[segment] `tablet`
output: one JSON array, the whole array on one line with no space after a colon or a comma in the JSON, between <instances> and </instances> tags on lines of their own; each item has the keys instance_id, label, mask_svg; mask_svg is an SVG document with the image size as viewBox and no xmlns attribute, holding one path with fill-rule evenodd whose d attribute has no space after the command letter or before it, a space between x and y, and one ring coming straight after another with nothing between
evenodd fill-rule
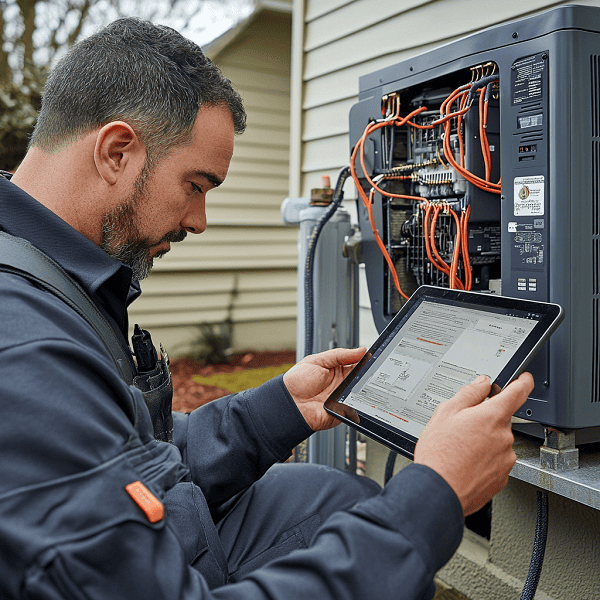
<instances>
[{"instance_id":1,"label":"tablet","mask_svg":"<svg viewBox=\"0 0 600 600\"><path fill-rule=\"evenodd\" d=\"M492 389L498 391L519 375L562 320L564 313L559 305L482 293L453 290L423 285L411 297L389 324L366 354L325 403L325 409L340 420L396 451L412 459L419 436L438 405L453 396L462 387L484 373L493 383Z\"/></svg>"}]
</instances>

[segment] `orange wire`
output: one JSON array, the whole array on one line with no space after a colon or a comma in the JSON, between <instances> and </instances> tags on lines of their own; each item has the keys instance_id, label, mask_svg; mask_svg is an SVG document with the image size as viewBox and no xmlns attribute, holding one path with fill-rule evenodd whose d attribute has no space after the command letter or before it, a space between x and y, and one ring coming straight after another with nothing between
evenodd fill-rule
<instances>
[{"instance_id":1,"label":"orange wire","mask_svg":"<svg viewBox=\"0 0 600 600\"><path fill-rule=\"evenodd\" d=\"M479 188L495 193L500 193L500 185L489 182L478 177L468 171L464 167L464 158L463 153L462 138L459 127L460 123L458 123L459 144L461 149L461 166L456 162L450 147L450 125L448 120L444 120L444 130L445 134L443 143L444 153L449 163L468 181ZM451 105L457 97L461 96L461 108L466 100L466 90L472 86L468 84L451 93L449 97L443 102L440 108L440 113L445 116L450 116L443 112L447 109L449 110ZM470 105L462 108L456 113L452 113L452 115L461 117L470 107Z\"/></svg>"},{"instance_id":2,"label":"orange wire","mask_svg":"<svg viewBox=\"0 0 600 600\"><path fill-rule=\"evenodd\" d=\"M472 274L468 249L468 223L471 211L471 206L469 205L466 210L461 213L462 237L462 250L463 264L465 271L465 290L470 291L472 286Z\"/></svg>"},{"instance_id":3,"label":"orange wire","mask_svg":"<svg viewBox=\"0 0 600 600\"><path fill-rule=\"evenodd\" d=\"M487 137L487 131L488 114L489 102L485 102L484 107L484 130L486 146L486 150L490 167L490 172L491 170L491 153L489 143ZM491 172L490 173L490 180L491 178ZM497 183L500 184L500 181Z\"/></svg>"},{"instance_id":4,"label":"orange wire","mask_svg":"<svg viewBox=\"0 0 600 600\"><path fill-rule=\"evenodd\" d=\"M450 128L448 122L445 126L445 133L443 145L444 147L444 155L453 168L459 172L465 179L481 189L494 193L501 194L501 189L500 184L495 184L484 180L474 175L459 165L454 158L450 145L449 138Z\"/></svg>"},{"instance_id":5,"label":"orange wire","mask_svg":"<svg viewBox=\"0 0 600 600\"><path fill-rule=\"evenodd\" d=\"M472 81L459 87L454 90L442 104L440 109L443 113L446 104L451 103L456 96L464 92L472 87Z\"/></svg>"},{"instance_id":6,"label":"orange wire","mask_svg":"<svg viewBox=\"0 0 600 600\"><path fill-rule=\"evenodd\" d=\"M485 181L490 182L491 164L491 159L486 132L486 112L485 108L487 105L484 98L485 96L486 88L482 88L479 93L479 122L480 142L485 168Z\"/></svg>"},{"instance_id":7,"label":"orange wire","mask_svg":"<svg viewBox=\"0 0 600 600\"><path fill-rule=\"evenodd\" d=\"M462 290L467 289L465 284L459 279L457 274L458 268L458 257L456 263L456 269L452 273L452 263L450 267L444 262L444 265L446 265L448 278L449 277L451 286L456 286L452 289L457 289ZM460 235L457 239L455 243L456 248L455 253L458 252L460 256L460 246L463 244L464 236L461 229ZM456 214L451 208L447 208L450 213L454 213L455 221L456 219ZM454 260L454 254L453 257Z\"/></svg>"},{"instance_id":8,"label":"orange wire","mask_svg":"<svg viewBox=\"0 0 600 600\"><path fill-rule=\"evenodd\" d=\"M441 125L454 118L458 117L462 117L469 109L469 107L464 107L454 113L450 113L434 121L427 125L417 124L411 121L406 121L407 124L415 128L422 129L431 129L438 125Z\"/></svg>"},{"instance_id":9,"label":"orange wire","mask_svg":"<svg viewBox=\"0 0 600 600\"><path fill-rule=\"evenodd\" d=\"M367 209L372 230L377 244L382 254L390 269L395 286L400 295L407 299L409 298L402 290L398 279L395 267L384 244L377 230L372 209L373 197L376 190L380 193L389 197L404 198L422 201L424 198L403 195L391 194L380 189L371 179L368 174L364 161L364 144L367 138L373 131L391 124L402 125L411 117L427 108L421 107L399 122L395 120L386 121L368 125L363 134L357 143L353 151L350 164L351 173L357 189L362 200ZM365 177L372 187L368 199L359 181L356 171L356 156L360 149L361 166Z\"/></svg>"},{"instance_id":10,"label":"orange wire","mask_svg":"<svg viewBox=\"0 0 600 600\"><path fill-rule=\"evenodd\" d=\"M462 118L461 114L457 119L457 134L459 143L460 157L460 163L461 167L465 168L465 162L464 141L461 132ZM460 103L460 107L464 108L468 99L468 94L464 93L461 98Z\"/></svg>"},{"instance_id":11,"label":"orange wire","mask_svg":"<svg viewBox=\"0 0 600 600\"><path fill-rule=\"evenodd\" d=\"M429 228L429 220L432 209L435 217L437 218L437 211L439 211L439 207L435 206L431 203L427 201L425 212L423 227L423 234L426 252L430 263L439 270L448 275L450 271L448 267L439 256L435 247L435 242L434 238L430 239L431 235ZM437 256L439 257L440 263L436 262L432 255L431 250L432 247ZM432 220L432 227L436 226Z\"/></svg>"},{"instance_id":12,"label":"orange wire","mask_svg":"<svg viewBox=\"0 0 600 600\"><path fill-rule=\"evenodd\" d=\"M408 300L408 297L401 289L395 267L387 250L376 228L372 209L372 205L374 194L374 190L371 190L369 197L369 202L367 206L369 217L369 219L375 239L390 269L394 283L398 291L404 298Z\"/></svg>"},{"instance_id":13,"label":"orange wire","mask_svg":"<svg viewBox=\"0 0 600 600\"><path fill-rule=\"evenodd\" d=\"M435 229L438 215L441 209L441 205L427 202L425 210L421 204L420 208L424 213L423 227L424 231L423 235L427 257L432 265L449 277L451 289L466 289L456 274L452 277L451 272L451 268L441 257L436 247L435 236ZM431 224L428 222L431 215Z\"/></svg>"},{"instance_id":14,"label":"orange wire","mask_svg":"<svg viewBox=\"0 0 600 600\"><path fill-rule=\"evenodd\" d=\"M461 253L462 233L459 219L455 211L450 208L449 211L455 221L456 227L456 232L454 249L450 273L450 288L452 289L464 289L464 286L460 288L457 285L458 279L457 275L459 258Z\"/></svg>"},{"instance_id":15,"label":"orange wire","mask_svg":"<svg viewBox=\"0 0 600 600\"><path fill-rule=\"evenodd\" d=\"M439 213L440 209L440 205L435 205L433 209L433 214L431 222L431 228L429 232L430 244L437 261L440 262L436 264L433 259L429 256L431 262L441 271L447 275L451 274L450 273L450 268L441 257L438 252L435 240L435 232L437 220Z\"/></svg>"},{"instance_id":16,"label":"orange wire","mask_svg":"<svg viewBox=\"0 0 600 600\"><path fill-rule=\"evenodd\" d=\"M424 111L427 107L421 107L411 112L412 113L400 120L386 121L378 123L373 123L368 126L355 147L351 159L351 170L353 178L357 181L355 169L355 159L358 152L360 156L360 163L365 177L370 186L376 191L383 195L393 198L397 198L421 201L426 200L420 197L398 194L393 194L380 189L368 175L364 159L364 144L369 134L383 127L391 125L402 126L412 117L419 113ZM365 203L367 199L364 191L361 197ZM363 187L358 185L359 191Z\"/></svg>"}]
</instances>

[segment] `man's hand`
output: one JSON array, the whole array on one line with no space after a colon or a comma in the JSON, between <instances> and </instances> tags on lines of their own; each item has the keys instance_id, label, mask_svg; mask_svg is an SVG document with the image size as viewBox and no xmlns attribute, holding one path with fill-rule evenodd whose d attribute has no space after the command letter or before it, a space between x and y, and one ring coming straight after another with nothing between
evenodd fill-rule
<instances>
[{"instance_id":1,"label":"man's hand","mask_svg":"<svg viewBox=\"0 0 600 600\"><path fill-rule=\"evenodd\" d=\"M342 381L352 368L363 356L366 352L366 348L350 349L337 348L318 354L306 356L283 376L283 381L307 423L315 431L328 429L341 422L325 412L323 405L327 398Z\"/></svg>"},{"instance_id":2,"label":"man's hand","mask_svg":"<svg viewBox=\"0 0 600 600\"><path fill-rule=\"evenodd\" d=\"M510 471L517 459L512 448L514 440L511 428L511 416L524 403L534 387L533 377L528 373L524 373L499 393L484 401L490 395L490 381L483 375L471 384L463 387L453 398L438 406L427 426L423 431L415 450L415 462L429 466L444 478L456 493L461 503L465 516L473 513L482 507L507 484Z\"/></svg>"}]
</instances>

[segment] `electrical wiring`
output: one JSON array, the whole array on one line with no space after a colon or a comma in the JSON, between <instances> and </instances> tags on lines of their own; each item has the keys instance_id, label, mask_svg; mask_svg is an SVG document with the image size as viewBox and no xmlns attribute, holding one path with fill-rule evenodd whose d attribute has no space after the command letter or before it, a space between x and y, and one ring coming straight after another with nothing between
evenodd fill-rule
<instances>
[{"instance_id":1,"label":"electrical wiring","mask_svg":"<svg viewBox=\"0 0 600 600\"><path fill-rule=\"evenodd\" d=\"M450 126L449 122L446 122L445 127L445 135L443 140L444 154L446 158L453 168L459 173L468 181L479 188L490 192L500 194L501 190L500 184L495 184L480 178L474 175L465 168L459 165L454 158L453 153L450 147Z\"/></svg>"},{"instance_id":2,"label":"electrical wiring","mask_svg":"<svg viewBox=\"0 0 600 600\"><path fill-rule=\"evenodd\" d=\"M470 291L472 287L472 274L468 249L468 224L471 211L471 206L469 205L461 214L460 220L462 229L462 255L465 274L465 279L464 290Z\"/></svg>"},{"instance_id":3,"label":"electrical wiring","mask_svg":"<svg viewBox=\"0 0 600 600\"><path fill-rule=\"evenodd\" d=\"M465 168L465 157L464 140L462 135L460 134L463 120L463 115L460 115L457 119L457 131L459 146L460 159L460 163L461 167ZM466 106L468 96L465 92L461 97L460 102L460 107L463 108Z\"/></svg>"},{"instance_id":4,"label":"electrical wiring","mask_svg":"<svg viewBox=\"0 0 600 600\"><path fill-rule=\"evenodd\" d=\"M376 228L372 211L372 205L374 194L374 190L371 190L367 206L370 221L375 239L390 269L390 272L397 290L407 301L409 298L402 290L400 285L395 266Z\"/></svg>"},{"instance_id":5,"label":"electrical wiring","mask_svg":"<svg viewBox=\"0 0 600 600\"><path fill-rule=\"evenodd\" d=\"M426 106L420 106L402 117L400 95L394 93L383 97L381 108L382 119L370 121L353 149L350 164L350 170L361 201L366 208L374 238L390 270L391 277L398 292L403 298L407 298L400 285L396 269L388 250L377 229L373 211L375 192L388 199L402 199L414 202L420 211L423 228L423 246L432 269L440 271L447 279L449 288L471 290L473 279L468 247L470 204L458 212L445 201L436 201L417 195L396 193L388 190L385 181L414 181L421 185L453 185L453 178L439 177L433 171L433 176L423 179L415 173L417 168L440 165L447 170L451 169L470 184L489 193L500 194L501 182L491 182L492 164L491 150L487 135L489 99L499 76L482 67L473 69L472 81L458 87L449 93L440 104L439 116L430 121L429 113L423 118L417 116L428 110ZM404 127L412 131L438 129L440 142L433 159L399 166L393 165L394 133ZM484 168L484 174L476 175L465 167L465 144L463 123L474 102L479 106L475 113L479 121L478 131ZM365 145L370 135L383 128L387 132L390 127L391 133L382 134L386 147L382 149L383 164L388 168L378 174L372 174L366 166ZM438 251L436 228L442 211L453 221L454 239L454 249L448 263ZM357 171L357 160L362 170L361 179L367 182L362 186ZM457 151L456 157L450 140ZM410 133L411 144L415 140Z\"/></svg>"},{"instance_id":6,"label":"electrical wiring","mask_svg":"<svg viewBox=\"0 0 600 600\"><path fill-rule=\"evenodd\" d=\"M423 235L425 248L429 261L433 266L448 276L450 273L449 268L438 254L435 242L435 224L440 207L430 202L426 202L425 205L423 220ZM436 255L436 259L433 258L432 253ZM423 205L421 205L423 211Z\"/></svg>"},{"instance_id":7,"label":"electrical wiring","mask_svg":"<svg viewBox=\"0 0 600 600\"><path fill-rule=\"evenodd\" d=\"M463 264L465 263L465 254L467 254L463 241L466 237L466 231L463 227L455 211L445 204L433 203L425 203L425 209L421 204L421 208L424 212L423 222L424 226L424 240L426 252L429 260L432 265L446 275L449 279L449 287L452 289L470 289L470 283L460 281L457 275L458 265L458 261L461 256L461 244ZM457 225L457 234L455 237L455 250L452 261L450 266L446 264L440 255L436 247L435 236L436 225L439 213L442 209L449 214L453 216Z\"/></svg>"},{"instance_id":8,"label":"electrical wiring","mask_svg":"<svg viewBox=\"0 0 600 600\"><path fill-rule=\"evenodd\" d=\"M448 113L443 112L450 108L456 98L467 93L466 89L468 88L468 94L465 101L467 105L456 113L450 113L463 115L470 109L474 96L474 90L481 88L479 107L480 119L480 134L483 154L486 167L485 179L476 176L464 167L464 154L462 138L460 134L460 128L457 128L460 148L460 165L455 159L450 144L451 125L449 120L444 120L444 132L443 143L444 155L453 168L468 181L479 188L492 193L500 194L501 188L500 183L494 183L490 181L491 163L491 155L483 123L487 126L487 111L485 98L489 86L499 77L492 75L479 80L485 82L485 86L481 87L479 82L462 86L451 93L447 100L442 103L440 110L441 117L449 117Z\"/></svg>"},{"instance_id":9,"label":"electrical wiring","mask_svg":"<svg viewBox=\"0 0 600 600\"><path fill-rule=\"evenodd\" d=\"M456 228L456 232L453 256L451 261L450 280L450 288L454 289L458 287L456 282L458 281L457 275L459 258L461 253L462 233L458 216L453 209L449 208L449 212L455 222ZM460 289L464 289L464 284Z\"/></svg>"},{"instance_id":10,"label":"electrical wiring","mask_svg":"<svg viewBox=\"0 0 600 600\"><path fill-rule=\"evenodd\" d=\"M395 116L393 120L389 119L369 124L354 148L350 162L352 175L362 200L366 204L367 198L356 174L355 162L357 153L359 154L360 162L364 175L371 188L377 192L387 197L419 201L426 200L422 197L399 194L395 194L382 190L369 175L365 164L364 149L365 142L369 135L380 128L392 125L400 127L404 125L408 120L417 114L426 110L426 107L421 107L411 112L408 116L401 119Z\"/></svg>"},{"instance_id":11,"label":"electrical wiring","mask_svg":"<svg viewBox=\"0 0 600 600\"><path fill-rule=\"evenodd\" d=\"M426 229L424 234L427 252L430 262L439 270L449 276L450 274L450 270L447 264L443 260L439 254L435 239L436 226L439 213L441 208L439 204L430 204L426 218L427 222L429 218L429 214L431 214L431 222L429 226L429 233ZM431 258L430 249L435 256L435 261Z\"/></svg>"},{"instance_id":12,"label":"electrical wiring","mask_svg":"<svg viewBox=\"0 0 600 600\"><path fill-rule=\"evenodd\" d=\"M485 180L490 182L491 166L491 157L489 145L486 132L487 124L487 112L488 102L485 98L487 92L487 88L483 88L480 90L479 111L479 128L481 149L484 160L485 174Z\"/></svg>"},{"instance_id":13,"label":"electrical wiring","mask_svg":"<svg viewBox=\"0 0 600 600\"><path fill-rule=\"evenodd\" d=\"M377 230L372 209L372 205L375 191L390 198L399 198L420 201L426 200L421 197L395 194L382 190L369 175L365 164L364 149L365 142L369 135L382 127L395 126L403 126L408 120L427 108L421 107L413 111L406 117L400 119L398 115L399 109L399 98L395 111L382 121L370 123L357 143L351 156L350 167L351 173L362 201L367 209L370 223L376 242L382 253L389 267L396 288L399 294L407 300L408 297L401 288L394 264ZM372 189L368 198L358 178L356 171L356 158L359 154L361 167L364 175Z\"/></svg>"},{"instance_id":14,"label":"electrical wiring","mask_svg":"<svg viewBox=\"0 0 600 600\"><path fill-rule=\"evenodd\" d=\"M449 280L449 287L452 289L466 289L464 284L460 280L457 275L458 265L458 258L464 233L457 228L457 234L455 237L455 248L454 257L456 257L456 265L454 265L454 258L449 267L442 259L437 250L435 240L435 229L439 212L443 209L447 214L451 214L455 220L458 218L453 210L446 203L434 205L434 213L432 219L430 233L430 238L431 248L437 259L437 263L430 260L438 269L448 276ZM463 263L464 261L464 253L463 255Z\"/></svg>"}]
</instances>

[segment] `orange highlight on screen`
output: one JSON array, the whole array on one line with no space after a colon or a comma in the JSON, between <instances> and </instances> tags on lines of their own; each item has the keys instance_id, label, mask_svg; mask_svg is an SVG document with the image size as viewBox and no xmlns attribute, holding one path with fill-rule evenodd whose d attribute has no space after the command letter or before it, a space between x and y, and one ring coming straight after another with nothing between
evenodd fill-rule
<instances>
[{"instance_id":1,"label":"orange highlight on screen","mask_svg":"<svg viewBox=\"0 0 600 600\"><path fill-rule=\"evenodd\" d=\"M391 412L388 412L388 414L405 422L408 423L409 421Z\"/></svg>"}]
</instances>

